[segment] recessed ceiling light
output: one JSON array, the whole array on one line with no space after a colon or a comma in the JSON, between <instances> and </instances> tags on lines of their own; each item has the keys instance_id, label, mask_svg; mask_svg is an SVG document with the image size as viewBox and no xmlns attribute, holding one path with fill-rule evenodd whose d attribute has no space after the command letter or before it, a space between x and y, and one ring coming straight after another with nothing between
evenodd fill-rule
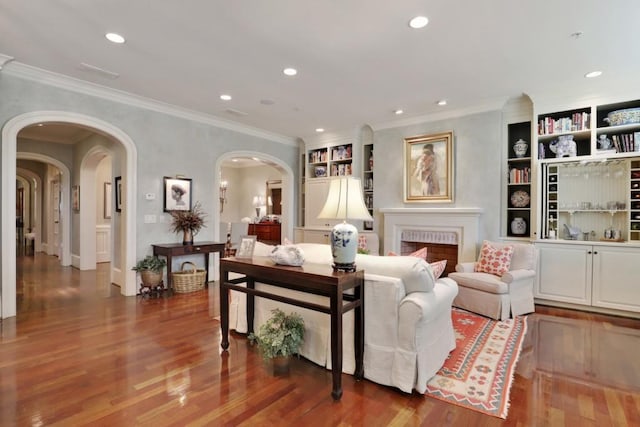
<instances>
[{"instance_id":1,"label":"recessed ceiling light","mask_svg":"<svg viewBox=\"0 0 640 427\"><path fill-rule=\"evenodd\" d=\"M591 71L593 72L586 73L585 76L587 78L592 78L600 76L602 73L602 71Z\"/></svg>"},{"instance_id":2,"label":"recessed ceiling light","mask_svg":"<svg viewBox=\"0 0 640 427\"><path fill-rule=\"evenodd\" d=\"M409 26L414 29L418 29L423 28L427 25L429 21L427 17L423 16L416 16L409 21Z\"/></svg>"},{"instance_id":3,"label":"recessed ceiling light","mask_svg":"<svg viewBox=\"0 0 640 427\"><path fill-rule=\"evenodd\" d=\"M265 105L274 105L275 103L276 102L270 99L262 99L261 101L260 99L260 104Z\"/></svg>"},{"instance_id":4,"label":"recessed ceiling light","mask_svg":"<svg viewBox=\"0 0 640 427\"><path fill-rule=\"evenodd\" d=\"M252 160L259 162L261 160L256 157L252 157Z\"/></svg>"},{"instance_id":5,"label":"recessed ceiling light","mask_svg":"<svg viewBox=\"0 0 640 427\"><path fill-rule=\"evenodd\" d=\"M109 33L105 34L105 36L108 40L114 43L121 44L125 42L125 38L122 36L116 33Z\"/></svg>"},{"instance_id":6,"label":"recessed ceiling light","mask_svg":"<svg viewBox=\"0 0 640 427\"><path fill-rule=\"evenodd\" d=\"M443 106L447 105L447 101L444 99L437 101L437 105L442 106Z\"/></svg>"},{"instance_id":7,"label":"recessed ceiling light","mask_svg":"<svg viewBox=\"0 0 640 427\"><path fill-rule=\"evenodd\" d=\"M394 114L399 115L403 114L405 112L401 109L396 109L395 111L394 109Z\"/></svg>"},{"instance_id":8,"label":"recessed ceiling light","mask_svg":"<svg viewBox=\"0 0 640 427\"><path fill-rule=\"evenodd\" d=\"M220 99L226 101L228 101L232 99L232 97L230 95L226 94L222 94L221 96L220 94Z\"/></svg>"},{"instance_id":9,"label":"recessed ceiling light","mask_svg":"<svg viewBox=\"0 0 640 427\"><path fill-rule=\"evenodd\" d=\"M240 159L234 158L232 158L232 162L238 162L239 160Z\"/></svg>"},{"instance_id":10,"label":"recessed ceiling light","mask_svg":"<svg viewBox=\"0 0 640 427\"><path fill-rule=\"evenodd\" d=\"M294 68L285 68L283 71L284 74L288 76L293 76L297 75L297 70Z\"/></svg>"},{"instance_id":11,"label":"recessed ceiling light","mask_svg":"<svg viewBox=\"0 0 640 427\"><path fill-rule=\"evenodd\" d=\"M317 128L314 130L318 133L320 133L324 132L324 128Z\"/></svg>"},{"instance_id":12,"label":"recessed ceiling light","mask_svg":"<svg viewBox=\"0 0 640 427\"><path fill-rule=\"evenodd\" d=\"M38 123L37 126L40 127L44 126L44 124L42 123Z\"/></svg>"}]
</instances>

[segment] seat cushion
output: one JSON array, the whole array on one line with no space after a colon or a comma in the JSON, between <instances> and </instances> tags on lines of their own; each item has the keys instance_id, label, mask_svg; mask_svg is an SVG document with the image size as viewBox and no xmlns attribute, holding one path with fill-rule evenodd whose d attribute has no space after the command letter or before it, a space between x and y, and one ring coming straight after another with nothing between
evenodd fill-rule
<instances>
[{"instance_id":1,"label":"seat cushion","mask_svg":"<svg viewBox=\"0 0 640 427\"><path fill-rule=\"evenodd\" d=\"M448 277L457 282L458 286L473 288L482 291L495 294L503 294L508 293L508 285L500 280L500 277L488 273L476 272L451 272Z\"/></svg>"}]
</instances>

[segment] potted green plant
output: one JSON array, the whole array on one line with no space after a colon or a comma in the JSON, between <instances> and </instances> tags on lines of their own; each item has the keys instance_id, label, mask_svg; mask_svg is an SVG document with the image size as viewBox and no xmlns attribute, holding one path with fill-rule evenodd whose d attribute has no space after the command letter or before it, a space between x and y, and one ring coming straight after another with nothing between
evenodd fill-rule
<instances>
[{"instance_id":1,"label":"potted green plant","mask_svg":"<svg viewBox=\"0 0 640 427\"><path fill-rule=\"evenodd\" d=\"M274 373L283 373L288 372L289 360L291 355L298 354L304 340L304 319L297 313L285 314L281 309L272 309L272 315L265 323L261 325L257 334L250 334L248 339L252 342L257 344L265 360L273 359Z\"/></svg>"},{"instance_id":2,"label":"potted green plant","mask_svg":"<svg viewBox=\"0 0 640 427\"><path fill-rule=\"evenodd\" d=\"M204 220L206 215L202 209L200 202L196 202L191 211L179 210L169 212L172 218L171 227L174 232L183 232L183 244L188 245L193 244L193 237L199 232L201 228L205 227Z\"/></svg>"},{"instance_id":3,"label":"potted green plant","mask_svg":"<svg viewBox=\"0 0 640 427\"><path fill-rule=\"evenodd\" d=\"M157 287L162 280L163 274L163 270L166 265L166 260L158 257L149 255L143 259L138 261L136 265L131 269L138 272L139 272L144 286L151 288Z\"/></svg>"}]
</instances>

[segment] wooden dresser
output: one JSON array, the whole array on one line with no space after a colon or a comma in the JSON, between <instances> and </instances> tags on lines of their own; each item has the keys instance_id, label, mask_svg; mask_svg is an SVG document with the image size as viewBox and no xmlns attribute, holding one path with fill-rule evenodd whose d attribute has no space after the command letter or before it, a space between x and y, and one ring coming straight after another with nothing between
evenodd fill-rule
<instances>
[{"instance_id":1,"label":"wooden dresser","mask_svg":"<svg viewBox=\"0 0 640 427\"><path fill-rule=\"evenodd\" d=\"M248 233L250 235L257 235L257 240L266 244L276 245L277 244L281 244L281 223L263 222L264 223L249 224Z\"/></svg>"}]
</instances>

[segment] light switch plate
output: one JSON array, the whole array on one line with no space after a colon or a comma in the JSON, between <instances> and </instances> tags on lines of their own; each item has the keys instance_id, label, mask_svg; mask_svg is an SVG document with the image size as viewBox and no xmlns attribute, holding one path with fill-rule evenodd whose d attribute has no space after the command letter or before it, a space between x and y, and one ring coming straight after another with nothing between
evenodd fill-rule
<instances>
[{"instance_id":1,"label":"light switch plate","mask_svg":"<svg viewBox=\"0 0 640 427\"><path fill-rule=\"evenodd\" d=\"M155 200L156 196L155 193L146 193L145 195L145 199L148 200Z\"/></svg>"},{"instance_id":2,"label":"light switch plate","mask_svg":"<svg viewBox=\"0 0 640 427\"><path fill-rule=\"evenodd\" d=\"M146 215L144 215L144 223L155 223L157 222L156 215L150 214Z\"/></svg>"}]
</instances>

